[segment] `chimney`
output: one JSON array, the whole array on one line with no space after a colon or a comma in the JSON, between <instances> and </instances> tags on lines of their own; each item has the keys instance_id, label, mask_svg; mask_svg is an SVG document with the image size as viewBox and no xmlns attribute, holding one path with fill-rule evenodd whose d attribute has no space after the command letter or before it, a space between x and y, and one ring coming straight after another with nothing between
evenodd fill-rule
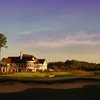
<instances>
[{"instance_id":1,"label":"chimney","mask_svg":"<svg viewBox=\"0 0 100 100\"><path fill-rule=\"evenodd\" d=\"M23 56L23 52L20 52L20 58L21 60Z\"/></svg>"}]
</instances>

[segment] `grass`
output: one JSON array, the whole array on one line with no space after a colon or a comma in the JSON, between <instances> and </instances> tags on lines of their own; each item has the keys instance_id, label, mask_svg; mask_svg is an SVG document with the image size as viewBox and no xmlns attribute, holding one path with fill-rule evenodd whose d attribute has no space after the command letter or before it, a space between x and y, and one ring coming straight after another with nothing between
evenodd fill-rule
<instances>
[{"instance_id":1,"label":"grass","mask_svg":"<svg viewBox=\"0 0 100 100\"><path fill-rule=\"evenodd\" d=\"M70 72L35 72L37 73L27 72L16 73L10 74L11 73L6 74L8 73L4 74L0 74L0 79L10 80L8 79L12 80L10 79L15 80L20 80L24 81L22 80L29 81L56 81L61 80L72 79L76 78L74 79L78 78L76 79L80 78L87 79L100 79L100 75L95 75L94 72L79 71L74 71ZM49 77L50 75L54 75L56 77Z\"/></svg>"},{"instance_id":2,"label":"grass","mask_svg":"<svg viewBox=\"0 0 100 100\"><path fill-rule=\"evenodd\" d=\"M22 73L18 73L8 74L10 73L6 74L1 74L0 77L2 79L13 79L26 80L52 80L65 79L67 77L71 76L72 73L68 72L38 72L34 73L28 72L20 72ZM48 76L53 75L57 77L55 77L51 78Z\"/></svg>"},{"instance_id":3,"label":"grass","mask_svg":"<svg viewBox=\"0 0 100 100\"><path fill-rule=\"evenodd\" d=\"M31 98L31 100L35 99L38 100L42 99L45 100L51 99L52 100L99 100L100 96L100 85L96 86L86 86L82 88L68 89L54 89L38 88L28 89L24 91L20 92L12 93L0 93L0 98L3 100L9 100L13 98L17 98L15 99L20 100L24 99L26 100L30 98ZM0 81L1 83L1 79L15 79L22 80L20 81L24 80L28 81L29 80L36 80L40 82L42 81L49 82L47 81L57 80L55 81L60 80L62 83L64 79L64 82L66 82L65 79L67 80L67 79L71 82L73 82L74 79L79 81L81 77L86 79L91 78L100 79L100 75L94 75L94 72L77 71L74 71L70 72L38 72L34 73L24 72L11 74L7 74L1 73L0 75L0 79L1 77ZM50 75L52 74L56 76L51 78L49 77L48 76ZM100 82L99 80L98 82Z\"/></svg>"},{"instance_id":4,"label":"grass","mask_svg":"<svg viewBox=\"0 0 100 100\"><path fill-rule=\"evenodd\" d=\"M71 75L71 73L69 72L38 72L34 73L28 72L20 72L22 73L18 73L8 74L10 73L6 74L1 74L0 76L4 76L13 77L42 77L40 78L46 77L53 74L53 75L58 76L59 75L60 76L67 75Z\"/></svg>"},{"instance_id":5,"label":"grass","mask_svg":"<svg viewBox=\"0 0 100 100\"><path fill-rule=\"evenodd\" d=\"M12 100L12 98L16 98L18 100L23 100L21 99L29 100L27 99L31 98L31 100L35 100L34 99L38 100L42 99L40 100L49 100L47 99L56 100L100 100L97 98L100 98L100 85L94 85L92 86L86 86L82 88L68 89L54 89L42 88L38 88L28 89L24 91L13 93L0 93L0 98L3 100L10 100L10 99ZM74 72L47 72L41 73L43 72L30 73L26 72L10 74L2 74L1 73L0 78L7 79L9 81L8 79L11 79L11 81L16 81L17 78L18 80L18 82L28 82L28 80L31 80L32 84L35 80L35 82L39 83L39 84L43 82L43 83L47 83L47 84L51 82L51 83L54 82L72 82L74 85L74 81L81 81L81 80L82 76L84 79L84 76L86 81L86 76L88 81L88 77L90 78L90 77L93 78L93 76L89 76L87 74L87 72L76 71ZM59 77L52 77L54 78L46 77L51 74L53 74ZM83 74L79 76L79 74L77 77L76 72L78 75L78 73ZM3 79L0 79L0 83L2 80ZM100 81L99 79L99 81L97 80L99 83ZM79 78L80 76L81 78ZM100 79L100 77L98 78ZM23 81L24 80L26 81Z\"/></svg>"},{"instance_id":6,"label":"grass","mask_svg":"<svg viewBox=\"0 0 100 100\"><path fill-rule=\"evenodd\" d=\"M11 99L21 100L23 99L28 100L30 98L32 100L36 99L37 100L49 100L47 99L54 100L99 100L100 98L100 85L96 86L96 85L92 86L86 86L81 88L69 89L54 89L38 88L28 89L24 91L20 92L12 93L0 93L0 96L1 100L13 100Z\"/></svg>"},{"instance_id":7,"label":"grass","mask_svg":"<svg viewBox=\"0 0 100 100\"><path fill-rule=\"evenodd\" d=\"M75 76L93 76L95 74L93 72L87 71L75 70L77 71L72 71L72 74Z\"/></svg>"},{"instance_id":8,"label":"grass","mask_svg":"<svg viewBox=\"0 0 100 100\"><path fill-rule=\"evenodd\" d=\"M0 98L3 100L8 100L12 99L11 100L16 98L18 100L23 100L21 99L29 100L27 99L31 98L31 100L35 99L38 100L42 99L45 100L49 100L47 99L54 100L99 100L100 98L100 85L97 86L95 85L91 86L86 86L81 88L69 89L55 89L39 88L34 88L25 90L25 91L13 93L0 93ZM93 77L96 81L96 79L100 79L100 75L94 75L94 72L77 71L74 71L70 72L38 72L34 73L24 72L11 74L7 74L1 73L0 76L0 81L1 83L2 79L5 79L5 81L11 79L12 82L15 79L16 82L16 79L20 80L24 82L26 82L22 80L24 80L28 81L29 80L33 81L36 80L36 82L47 81L47 82L51 81L56 80L56 82L60 80L60 82L65 82L69 81L67 82L81 81L83 77L86 80L90 80L88 79L92 80ZM52 74L56 76L57 77L51 77L53 78L47 77Z\"/></svg>"}]
</instances>

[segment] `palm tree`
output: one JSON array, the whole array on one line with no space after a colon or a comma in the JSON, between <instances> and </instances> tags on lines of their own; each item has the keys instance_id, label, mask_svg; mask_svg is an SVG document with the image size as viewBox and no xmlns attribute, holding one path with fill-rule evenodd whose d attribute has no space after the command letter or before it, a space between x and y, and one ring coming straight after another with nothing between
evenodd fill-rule
<instances>
[{"instance_id":1,"label":"palm tree","mask_svg":"<svg viewBox=\"0 0 100 100\"><path fill-rule=\"evenodd\" d=\"M7 46L6 47L7 40L6 36L4 34L0 33L0 61L1 59L1 48L4 47L6 48Z\"/></svg>"}]
</instances>

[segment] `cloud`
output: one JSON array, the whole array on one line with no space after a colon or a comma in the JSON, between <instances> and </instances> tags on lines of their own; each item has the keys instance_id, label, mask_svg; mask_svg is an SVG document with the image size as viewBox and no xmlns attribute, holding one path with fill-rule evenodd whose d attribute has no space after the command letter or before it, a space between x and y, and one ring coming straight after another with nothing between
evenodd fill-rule
<instances>
[{"instance_id":1,"label":"cloud","mask_svg":"<svg viewBox=\"0 0 100 100\"><path fill-rule=\"evenodd\" d=\"M70 18L68 17L75 18L80 16L84 16L84 13L86 12L82 11L82 12L78 9L79 10L74 9L70 9L70 11L64 11L60 12L57 16L59 18Z\"/></svg>"},{"instance_id":2,"label":"cloud","mask_svg":"<svg viewBox=\"0 0 100 100\"><path fill-rule=\"evenodd\" d=\"M38 28L33 31L36 32L41 32L46 31L50 31L54 30L54 28L48 27L41 27L43 28Z\"/></svg>"},{"instance_id":3,"label":"cloud","mask_svg":"<svg viewBox=\"0 0 100 100\"><path fill-rule=\"evenodd\" d=\"M17 33L24 36L25 35L29 35L33 34L31 35L35 34L39 34L40 33L53 31L55 29L52 27L42 27L38 28L34 28L30 30L23 30L25 31L21 30L23 31L19 30L19 33L18 31L14 33Z\"/></svg>"},{"instance_id":4,"label":"cloud","mask_svg":"<svg viewBox=\"0 0 100 100\"><path fill-rule=\"evenodd\" d=\"M54 48L58 48L60 47L71 46L69 45L73 46L78 45L89 46L100 45L100 33L89 34L81 32L76 32L78 33L71 33L63 34L59 36L60 35L53 36L53 33L52 36L47 36L49 35L45 36L42 35L40 36L35 37L37 36L32 36L32 35L28 37L23 39L24 43L27 45L24 45L30 47L34 46L37 47L41 47L50 48L48 47Z\"/></svg>"},{"instance_id":5,"label":"cloud","mask_svg":"<svg viewBox=\"0 0 100 100\"><path fill-rule=\"evenodd\" d=\"M23 35L28 35L32 33L29 31L20 31L22 32L18 32L18 34Z\"/></svg>"},{"instance_id":6,"label":"cloud","mask_svg":"<svg viewBox=\"0 0 100 100\"><path fill-rule=\"evenodd\" d=\"M70 34L63 36L65 37L58 38L54 38L52 39L48 38L44 40L42 40L41 42L37 42L40 43L38 44L44 46L59 47L70 45L84 45L88 46L95 45L99 45L100 43L99 38L100 40L100 34L99 33L93 34L88 34L79 32L79 33Z\"/></svg>"}]
</instances>

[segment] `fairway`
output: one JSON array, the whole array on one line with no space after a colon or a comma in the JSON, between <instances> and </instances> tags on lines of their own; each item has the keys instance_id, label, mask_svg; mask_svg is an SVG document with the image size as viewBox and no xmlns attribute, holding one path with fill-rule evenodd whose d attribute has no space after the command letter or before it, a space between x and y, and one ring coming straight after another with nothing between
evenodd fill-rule
<instances>
[{"instance_id":1,"label":"fairway","mask_svg":"<svg viewBox=\"0 0 100 100\"><path fill-rule=\"evenodd\" d=\"M60 76L65 75L71 75L71 72L34 72L36 73L28 72L21 72L19 73L15 73L11 74L7 73L9 74L5 73L7 74L1 74L1 76L5 76L14 77L45 77L51 75L57 75L55 76L62 75Z\"/></svg>"},{"instance_id":2,"label":"fairway","mask_svg":"<svg viewBox=\"0 0 100 100\"><path fill-rule=\"evenodd\" d=\"M0 74L0 78L4 79L2 78L11 79L23 79L21 80L25 79L29 80L40 79L46 79L51 78L48 76L53 75L55 75L53 76L57 78L58 77L65 77L66 76L67 77L72 76L72 73L68 72L38 72L34 73L28 72L21 72L19 73L14 73L12 74L8 73L4 74ZM52 78L53 78L53 77L52 76Z\"/></svg>"}]
</instances>

